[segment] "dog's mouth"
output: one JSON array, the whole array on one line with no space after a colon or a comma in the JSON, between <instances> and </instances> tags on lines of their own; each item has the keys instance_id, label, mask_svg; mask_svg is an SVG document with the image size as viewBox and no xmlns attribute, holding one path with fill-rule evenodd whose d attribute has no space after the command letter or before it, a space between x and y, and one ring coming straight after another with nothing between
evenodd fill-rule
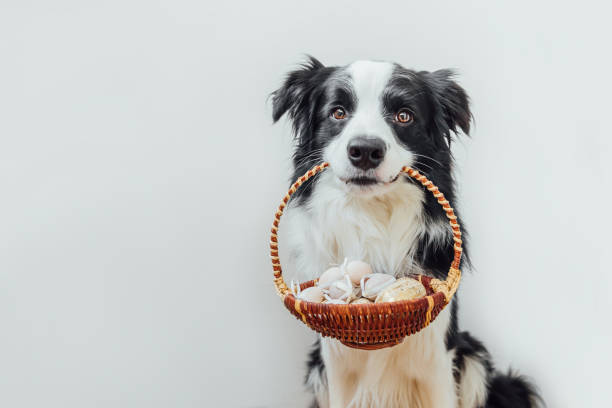
<instances>
[{"instance_id":1,"label":"dog's mouth","mask_svg":"<svg viewBox=\"0 0 612 408\"><path fill-rule=\"evenodd\" d=\"M392 183L399 179L399 172L397 175L388 181L381 181L374 177L362 176L353 177L345 179L340 179L348 185L354 185L362 187L367 187L377 185L387 185Z\"/></svg>"},{"instance_id":2,"label":"dog's mouth","mask_svg":"<svg viewBox=\"0 0 612 408\"><path fill-rule=\"evenodd\" d=\"M360 186L368 186L378 184L379 182L376 178L370 177L360 176L362 177L356 177L345 180L346 185L347 184L354 184Z\"/></svg>"}]
</instances>

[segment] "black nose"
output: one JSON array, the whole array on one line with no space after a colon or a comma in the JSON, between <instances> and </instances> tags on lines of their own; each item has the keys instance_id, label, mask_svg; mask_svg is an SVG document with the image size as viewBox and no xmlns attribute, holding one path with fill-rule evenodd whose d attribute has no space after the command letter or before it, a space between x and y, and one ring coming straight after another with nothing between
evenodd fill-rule
<instances>
[{"instance_id":1,"label":"black nose","mask_svg":"<svg viewBox=\"0 0 612 408\"><path fill-rule=\"evenodd\" d=\"M348 152L348 156L351 162L354 166L364 170L375 168L383 161L386 150L385 142L378 138L357 137L350 141L347 148Z\"/></svg>"}]
</instances>

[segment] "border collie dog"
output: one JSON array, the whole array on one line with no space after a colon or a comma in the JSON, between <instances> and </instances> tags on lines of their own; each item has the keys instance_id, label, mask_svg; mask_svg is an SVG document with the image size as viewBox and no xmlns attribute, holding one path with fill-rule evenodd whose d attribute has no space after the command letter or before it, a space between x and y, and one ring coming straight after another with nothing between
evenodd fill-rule
<instances>
[{"instance_id":1,"label":"border collie dog","mask_svg":"<svg viewBox=\"0 0 612 408\"><path fill-rule=\"evenodd\" d=\"M330 168L307 182L294 196L287 211L283 239L288 257L286 269L301 279L313 279L332 264L340 264L346 258L367 261L375 271L401 276L421 272L444 280L453 256L453 240L447 219L434 197L406 176L399 176L401 167L408 165L422 172L439 187L451 204L455 204L455 189L452 172L451 142L457 133L468 134L472 118L466 93L453 79L452 71L417 72L389 62L359 61L343 67L328 67L311 57L306 63L288 75L282 87L273 93L273 118L275 122L286 114L292 122L296 140L293 181L320 162L330 162ZM532 386L518 375L496 373L486 348L467 332L458 330L456 297L431 325L394 347L372 351L351 349L332 339L321 337L310 354L306 382L314 394L313 407L425 407L440 408L511 407L535 407L540 401Z\"/></svg>"}]
</instances>

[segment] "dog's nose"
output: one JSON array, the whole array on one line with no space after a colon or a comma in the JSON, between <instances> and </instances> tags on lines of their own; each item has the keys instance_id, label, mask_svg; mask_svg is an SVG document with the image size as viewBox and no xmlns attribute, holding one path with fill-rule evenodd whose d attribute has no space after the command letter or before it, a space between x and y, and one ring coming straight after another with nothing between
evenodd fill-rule
<instances>
[{"instance_id":1,"label":"dog's nose","mask_svg":"<svg viewBox=\"0 0 612 408\"><path fill-rule=\"evenodd\" d=\"M385 155L386 149L385 143L380 138L375 138L357 137L350 141L347 148L349 159L354 166L364 170L375 168L383 161Z\"/></svg>"}]
</instances>

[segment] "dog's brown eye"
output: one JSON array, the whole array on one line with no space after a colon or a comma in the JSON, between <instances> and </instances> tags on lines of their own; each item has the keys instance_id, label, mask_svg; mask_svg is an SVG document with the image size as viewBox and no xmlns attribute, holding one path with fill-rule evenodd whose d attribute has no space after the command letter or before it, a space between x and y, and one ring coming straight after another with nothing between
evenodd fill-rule
<instances>
[{"instance_id":1,"label":"dog's brown eye","mask_svg":"<svg viewBox=\"0 0 612 408\"><path fill-rule=\"evenodd\" d=\"M405 124L408 123L412 122L413 118L412 114L409 110L405 109L402 109L396 113L395 119L397 122Z\"/></svg>"},{"instance_id":2,"label":"dog's brown eye","mask_svg":"<svg viewBox=\"0 0 612 408\"><path fill-rule=\"evenodd\" d=\"M336 107L338 108L334 108L332 112L332 117L337 120L341 120L345 118L346 117L346 113L344 109L340 107Z\"/></svg>"}]
</instances>

